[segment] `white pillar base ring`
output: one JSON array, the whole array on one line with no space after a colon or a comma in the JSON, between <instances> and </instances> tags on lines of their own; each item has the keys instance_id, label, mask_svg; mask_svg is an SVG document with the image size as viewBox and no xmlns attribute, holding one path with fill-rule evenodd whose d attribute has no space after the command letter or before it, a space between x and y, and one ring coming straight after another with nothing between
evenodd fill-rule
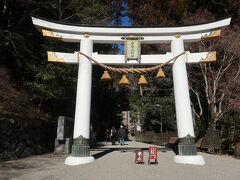
<instances>
[{"instance_id":1,"label":"white pillar base ring","mask_svg":"<svg viewBox=\"0 0 240 180\"><path fill-rule=\"evenodd\" d=\"M176 155L174 158L174 162L177 163L185 164L200 165L205 165L205 161L203 157L201 155L185 156L180 155Z\"/></svg>"},{"instance_id":2,"label":"white pillar base ring","mask_svg":"<svg viewBox=\"0 0 240 180\"><path fill-rule=\"evenodd\" d=\"M91 156L87 157L76 157L71 156L67 157L65 161L65 165L75 166L76 165L84 164L94 162L95 158L94 160L94 157Z\"/></svg>"}]
</instances>

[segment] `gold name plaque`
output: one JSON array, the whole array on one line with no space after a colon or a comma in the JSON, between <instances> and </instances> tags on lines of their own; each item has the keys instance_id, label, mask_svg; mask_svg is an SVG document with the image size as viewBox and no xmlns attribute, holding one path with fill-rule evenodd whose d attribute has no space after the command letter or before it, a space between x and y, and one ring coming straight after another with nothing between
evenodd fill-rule
<instances>
[{"instance_id":1,"label":"gold name plaque","mask_svg":"<svg viewBox=\"0 0 240 180\"><path fill-rule=\"evenodd\" d=\"M142 38L137 36L130 35L132 36L123 37L124 40L125 38L125 63L127 63L127 61L134 60L138 61L140 64L141 56L141 44L140 40L144 38Z\"/></svg>"}]
</instances>

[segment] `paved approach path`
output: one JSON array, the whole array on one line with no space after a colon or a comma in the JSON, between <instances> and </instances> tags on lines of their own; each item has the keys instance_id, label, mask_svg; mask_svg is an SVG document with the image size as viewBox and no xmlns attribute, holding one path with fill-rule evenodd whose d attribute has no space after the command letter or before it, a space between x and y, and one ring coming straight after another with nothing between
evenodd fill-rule
<instances>
[{"instance_id":1,"label":"paved approach path","mask_svg":"<svg viewBox=\"0 0 240 180\"><path fill-rule=\"evenodd\" d=\"M201 153L204 157L206 161L206 165L204 166L191 165L177 164L173 162L174 152L169 149L164 149L163 147L159 147L161 152L159 152L158 165L148 165L147 160L148 154L145 150L145 164L135 164L134 162L135 154L133 153L135 149L142 148L147 148L151 145L138 142L126 142L127 145L123 146L117 145L113 146L108 143L104 143L96 148L91 150L91 154L96 158L95 162L77 166L68 166L64 165L65 156L57 156L50 154L39 155L17 160L0 163L0 180L6 180L10 179L17 180L217 180L236 180L240 179L240 160L230 157Z\"/></svg>"}]
</instances>

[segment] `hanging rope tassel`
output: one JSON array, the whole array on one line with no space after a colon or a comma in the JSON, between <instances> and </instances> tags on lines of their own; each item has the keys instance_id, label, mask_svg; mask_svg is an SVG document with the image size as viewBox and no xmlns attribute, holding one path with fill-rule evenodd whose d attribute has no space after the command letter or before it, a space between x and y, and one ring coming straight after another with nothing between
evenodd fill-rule
<instances>
[{"instance_id":1,"label":"hanging rope tassel","mask_svg":"<svg viewBox=\"0 0 240 180\"><path fill-rule=\"evenodd\" d=\"M156 76L156 78L164 78L165 76L164 72L163 72L162 68L160 68Z\"/></svg>"},{"instance_id":2,"label":"hanging rope tassel","mask_svg":"<svg viewBox=\"0 0 240 180\"><path fill-rule=\"evenodd\" d=\"M101 81L107 81L111 80L111 78L108 72L109 71L104 71L104 72L101 78Z\"/></svg>"},{"instance_id":3,"label":"hanging rope tassel","mask_svg":"<svg viewBox=\"0 0 240 180\"><path fill-rule=\"evenodd\" d=\"M119 82L120 85L129 85L130 83L125 74L124 74Z\"/></svg>"},{"instance_id":4,"label":"hanging rope tassel","mask_svg":"<svg viewBox=\"0 0 240 180\"><path fill-rule=\"evenodd\" d=\"M140 75L142 76L139 78L138 84L141 85L147 85L148 83L145 78L144 75Z\"/></svg>"}]
</instances>

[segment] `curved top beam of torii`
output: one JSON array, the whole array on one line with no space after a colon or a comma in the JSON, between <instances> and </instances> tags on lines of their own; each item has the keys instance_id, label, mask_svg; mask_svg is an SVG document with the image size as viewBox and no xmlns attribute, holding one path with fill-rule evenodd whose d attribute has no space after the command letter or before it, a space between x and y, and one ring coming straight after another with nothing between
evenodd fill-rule
<instances>
[{"instance_id":1,"label":"curved top beam of torii","mask_svg":"<svg viewBox=\"0 0 240 180\"><path fill-rule=\"evenodd\" d=\"M43 19L34 17L32 17L33 24L42 32L44 36L53 38L57 38L67 42L78 42L82 39L87 36L92 39L94 43L124 43L122 37L130 35L140 36L143 37L142 43L155 43L170 42L175 34L179 34L185 42L191 42L198 41L204 38L210 38L215 37L220 35L220 29L230 24L231 18L227 18L220 20L212 22L194 25L170 27L127 27L95 26L91 26L71 24L66 24Z\"/></svg>"}]
</instances>

